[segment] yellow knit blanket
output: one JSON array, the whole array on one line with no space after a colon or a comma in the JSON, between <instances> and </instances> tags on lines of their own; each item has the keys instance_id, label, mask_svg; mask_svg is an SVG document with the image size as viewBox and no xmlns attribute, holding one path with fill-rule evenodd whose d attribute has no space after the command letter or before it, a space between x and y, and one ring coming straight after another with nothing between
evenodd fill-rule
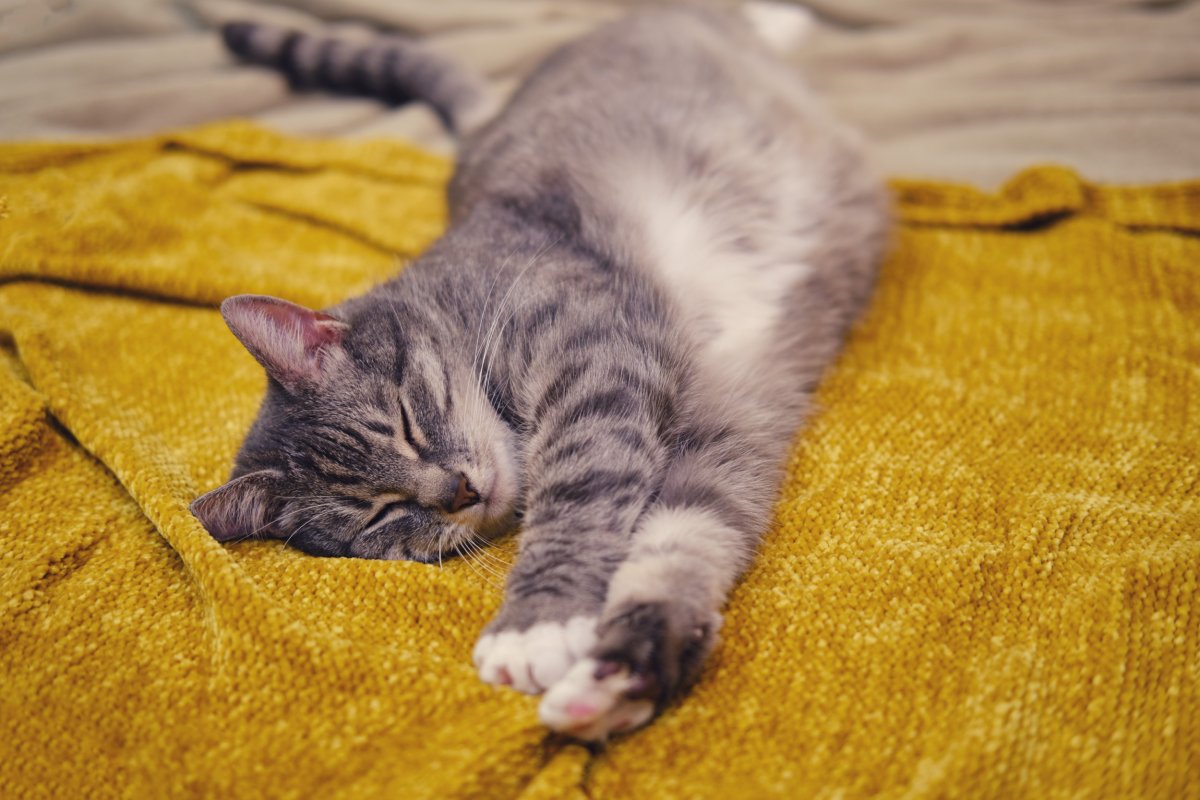
<instances>
[{"instance_id":1,"label":"yellow knit blanket","mask_svg":"<svg viewBox=\"0 0 1200 800\"><path fill-rule=\"evenodd\" d=\"M819 392L820 409L796 445L777 519L755 566L731 598L719 652L692 696L652 726L597 753L544 737L531 698L481 685L468 656L475 636L501 599L494 564L420 564L312 558L269 541L218 546L186 511L189 500L223 480L264 387L260 370L224 327L213 306L233 292L270 293L318 306L364 290L428 244L442 228L446 162L393 142L346 143L285 138L245 124L222 124L140 142L3 146L0 154L0 494L0 797L829 797L1200 796L1200 183L1140 188L1096 187L1057 167L1025 171L994 196L940 183L897 182L900 228L871 310Z\"/></svg>"}]
</instances>

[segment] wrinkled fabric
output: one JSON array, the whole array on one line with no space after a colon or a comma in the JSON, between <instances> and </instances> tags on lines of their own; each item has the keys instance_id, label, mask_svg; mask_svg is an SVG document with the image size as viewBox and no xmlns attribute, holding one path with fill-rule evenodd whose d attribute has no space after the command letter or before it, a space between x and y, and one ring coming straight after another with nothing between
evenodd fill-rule
<instances>
[{"instance_id":1,"label":"wrinkled fabric","mask_svg":"<svg viewBox=\"0 0 1200 800\"><path fill-rule=\"evenodd\" d=\"M811 34L782 53L844 118L866 132L871 151L886 173L965 181L992 188L1029 163L1061 162L1098 181L1161 182L1200 174L1200 0L971 0L804 0L815 16ZM501 95L507 93L554 48L637 5L630 0L95 0L19 0L0 22L0 140L143 135L233 117L250 117L284 132L352 137L394 135L448 152L454 147L435 115L421 103L393 109L370 100L292 91L283 77L266 69L239 64L222 49L217 29L223 21L246 19L350 36L398 33L418 36L483 77ZM739 6L737 0L701 0L715 6Z\"/></svg>"},{"instance_id":2,"label":"wrinkled fabric","mask_svg":"<svg viewBox=\"0 0 1200 800\"><path fill-rule=\"evenodd\" d=\"M500 604L501 571L515 552L510 538L484 562L409 563L313 558L274 542L215 543L186 510L190 500L223 481L265 386L260 369L223 326L215 304L233 292L271 293L319 307L365 289L423 250L442 229L448 162L399 143L293 139L239 122L131 142L0 146L0 796L7 797L1022 797L1196 797L1200 660L1200 182L1108 188L1054 166L1023 171L995 194L934 182L895 181L898 228L871 307L819 389L817 410L796 441L772 530L727 608L720 647L694 693L652 725L596 753L545 735L532 698L482 685L469 660L476 633Z\"/></svg>"}]
</instances>

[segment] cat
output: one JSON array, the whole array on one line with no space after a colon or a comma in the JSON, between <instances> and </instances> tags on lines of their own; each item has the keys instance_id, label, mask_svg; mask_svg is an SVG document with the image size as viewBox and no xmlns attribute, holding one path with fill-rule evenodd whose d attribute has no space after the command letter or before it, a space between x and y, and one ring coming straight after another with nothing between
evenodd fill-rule
<instances>
[{"instance_id":1,"label":"cat","mask_svg":"<svg viewBox=\"0 0 1200 800\"><path fill-rule=\"evenodd\" d=\"M482 680L542 696L538 716L551 729L596 743L649 722L693 684L716 643L723 604L768 527L788 452L816 385L870 296L889 233L889 198L857 135L835 119L766 44L791 11L759 4L752 16L690 7L644 10L604 26L552 54L501 109L480 83L420 44L399 38L362 46L250 24L228 25L225 40L243 58L285 70L296 84L428 100L462 139L457 168L449 187L450 223L443 237L393 279L323 312L263 296L235 296L222 303L223 318L270 378L260 411L240 450L229 482L194 501L193 512L217 540L273 536L314 555L437 561L478 548L520 523L519 546L500 611L480 635L473 656Z\"/></svg>"}]
</instances>

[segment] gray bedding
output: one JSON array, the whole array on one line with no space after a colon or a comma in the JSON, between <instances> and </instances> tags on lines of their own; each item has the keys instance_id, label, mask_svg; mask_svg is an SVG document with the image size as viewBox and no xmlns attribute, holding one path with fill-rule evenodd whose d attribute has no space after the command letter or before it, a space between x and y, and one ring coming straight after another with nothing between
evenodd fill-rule
<instances>
[{"instance_id":1,"label":"gray bedding","mask_svg":"<svg viewBox=\"0 0 1200 800\"><path fill-rule=\"evenodd\" d=\"M1051 162L1063 163L1098 181L1147 182L1200 177L1200 3L1188 2L981 0L820 0L808 3L818 19L812 35L789 56L840 111L866 131L881 165L889 174L954 179L991 187L1026 165ZM249 117L286 132L351 137L403 137L447 152L454 147L429 111L417 105L393 110L367 100L290 92L284 80L268 71L236 64L221 48L215 29L227 19L275 20L301 28L333 27L353 36L383 30L421 34L484 74L507 91L550 49L631 5L595 0L236 0L0 0L0 140L115 137L150 133L229 117Z\"/></svg>"}]
</instances>

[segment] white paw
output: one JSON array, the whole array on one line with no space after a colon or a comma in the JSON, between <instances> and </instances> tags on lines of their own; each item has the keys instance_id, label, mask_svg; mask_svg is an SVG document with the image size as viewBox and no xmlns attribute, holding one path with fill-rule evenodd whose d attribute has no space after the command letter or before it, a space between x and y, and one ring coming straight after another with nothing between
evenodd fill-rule
<instances>
[{"instance_id":1,"label":"white paw","mask_svg":"<svg viewBox=\"0 0 1200 800\"><path fill-rule=\"evenodd\" d=\"M540 623L522 632L508 631L481 636L474 649L473 658L482 680L492 685L506 685L528 694L538 694L561 679L572 665L585 655L596 641L594 617L575 617L564 623L550 622Z\"/></svg>"},{"instance_id":2,"label":"white paw","mask_svg":"<svg viewBox=\"0 0 1200 800\"><path fill-rule=\"evenodd\" d=\"M654 715L654 703L646 699L629 699L623 696L637 684L627 668L611 662L601 662L589 658L578 662L544 696L539 706L539 719L549 728L585 741L603 741L611 734L634 729L648 722Z\"/></svg>"}]
</instances>

